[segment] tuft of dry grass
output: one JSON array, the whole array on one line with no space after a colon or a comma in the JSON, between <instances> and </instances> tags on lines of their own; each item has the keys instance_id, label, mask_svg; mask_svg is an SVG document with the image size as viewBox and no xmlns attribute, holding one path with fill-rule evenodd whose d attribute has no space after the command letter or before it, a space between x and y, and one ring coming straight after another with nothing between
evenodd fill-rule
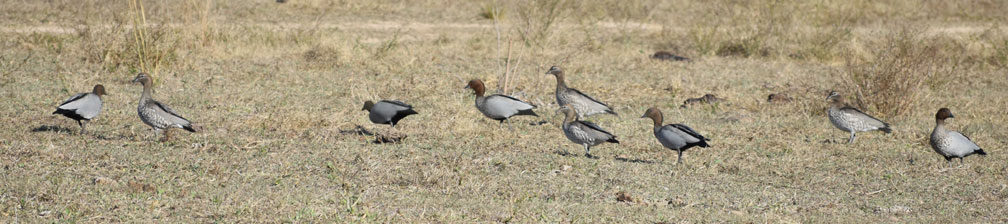
<instances>
[{"instance_id":1,"label":"tuft of dry grass","mask_svg":"<svg viewBox=\"0 0 1008 224\"><path fill-rule=\"evenodd\" d=\"M842 74L845 90L850 90L854 103L862 108L869 108L873 111L878 111L883 117L892 117L904 115L920 106L921 98L932 89L943 89L942 84L960 77L956 75L957 55L941 52L940 49L947 46L939 45L939 41L923 36L919 30L902 29L877 42L864 47L868 49L868 54L861 57L852 54L848 57Z\"/></svg>"}]
</instances>

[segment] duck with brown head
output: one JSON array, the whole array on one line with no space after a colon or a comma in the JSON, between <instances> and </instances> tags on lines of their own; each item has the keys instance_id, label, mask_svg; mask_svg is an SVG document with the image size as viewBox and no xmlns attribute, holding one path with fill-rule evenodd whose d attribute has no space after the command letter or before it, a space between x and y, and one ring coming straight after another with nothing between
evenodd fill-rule
<instances>
[{"instance_id":1,"label":"duck with brown head","mask_svg":"<svg viewBox=\"0 0 1008 224\"><path fill-rule=\"evenodd\" d=\"M167 106L157 101L152 98L152 80L146 73L139 73L132 82L141 84L143 88L142 94L139 100L138 114L142 122L155 129L156 134L164 131L163 141L170 140L170 130L173 128L180 128L192 132L197 132L200 128L188 120L184 118Z\"/></svg>"},{"instance_id":2,"label":"duck with brown head","mask_svg":"<svg viewBox=\"0 0 1008 224\"><path fill-rule=\"evenodd\" d=\"M710 147L706 141L710 140L684 124L674 124L662 125L663 119L663 115L659 109L655 107L651 107L643 114L641 118L650 118L653 122L653 131L655 136L664 147L677 151L678 155L677 161L677 165L682 163L682 152L695 146L704 147Z\"/></svg>"},{"instance_id":3,"label":"duck with brown head","mask_svg":"<svg viewBox=\"0 0 1008 224\"><path fill-rule=\"evenodd\" d=\"M565 80L565 73L559 66L552 66L545 74L552 75L556 78L557 86L555 92L557 103L560 107L569 106L573 108L579 119L592 115L605 113L609 114L618 115L608 105L587 95L576 89L567 87Z\"/></svg>"},{"instance_id":4,"label":"duck with brown head","mask_svg":"<svg viewBox=\"0 0 1008 224\"><path fill-rule=\"evenodd\" d=\"M567 105L560 110L565 114L565 118L562 124L562 130L566 137L571 141L577 144L583 145L586 151L584 156L591 158L590 149L592 147L606 142L615 143L619 143L615 135L612 134L591 122L578 120L576 116L576 112Z\"/></svg>"},{"instance_id":5,"label":"duck with brown head","mask_svg":"<svg viewBox=\"0 0 1008 224\"><path fill-rule=\"evenodd\" d=\"M512 116L523 115L538 116L533 110L536 106L509 96L498 94L484 96L485 92L485 87L482 81L478 79L475 79L468 82L468 85L464 88L473 90L476 97L475 102L476 107L482 114L491 119L499 121L499 127L502 127L504 122Z\"/></svg>"},{"instance_id":6,"label":"duck with brown head","mask_svg":"<svg viewBox=\"0 0 1008 224\"><path fill-rule=\"evenodd\" d=\"M940 108L935 116L936 124L930 136L929 142L933 150L945 158L950 168L952 158L958 158L961 166L963 163L963 158L973 154L988 155L985 151L970 139L962 133L950 130L945 127L946 119L955 118L948 108Z\"/></svg>"},{"instance_id":7,"label":"duck with brown head","mask_svg":"<svg viewBox=\"0 0 1008 224\"><path fill-rule=\"evenodd\" d=\"M100 84L94 86L92 91L88 93L78 93L61 103L52 114L60 114L64 116L75 120L81 128L81 133L86 133L85 127L87 123L101 112L102 104L101 96L106 94L104 86Z\"/></svg>"},{"instance_id":8,"label":"duck with brown head","mask_svg":"<svg viewBox=\"0 0 1008 224\"><path fill-rule=\"evenodd\" d=\"M418 112L414 111L412 106L403 102L394 100L382 100L376 103L369 100L365 102L365 103L362 109L368 111L370 121L376 124L388 124L394 127L402 119L409 115L418 114Z\"/></svg>"},{"instance_id":9,"label":"duck with brown head","mask_svg":"<svg viewBox=\"0 0 1008 224\"><path fill-rule=\"evenodd\" d=\"M831 91L828 95L826 99L830 103L830 107L827 112L827 116L831 123L837 128L850 133L848 144L855 142L856 132L863 132L879 130L887 133L891 133L890 125L886 123L855 108L844 103L841 95L835 91Z\"/></svg>"}]
</instances>

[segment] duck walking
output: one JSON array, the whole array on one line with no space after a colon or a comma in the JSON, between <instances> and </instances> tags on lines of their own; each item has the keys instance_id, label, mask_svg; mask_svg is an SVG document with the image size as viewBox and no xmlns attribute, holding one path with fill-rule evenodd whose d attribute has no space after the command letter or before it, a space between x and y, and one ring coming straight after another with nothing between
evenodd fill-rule
<instances>
[{"instance_id":1,"label":"duck walking","mask_svg":"<svg viewBox=\"0 0 1008 224\"><path fill-rule=\"evenodd\" d=\"M857 132L865 132L869 131L880 130L886 133L891 133L890 125L859 110L844 103L842 98L839 93L835 91L831 91L826 99L827 101L831 102L831 106L828 110L827 116L832 124L839 129L850 133L848 144L854 143Z\"/></svg>"},{"instance_id":2,"label":"duck walking","mask_svg":"<svg viewBox=\"0 0 1008 224\"><path fill-rule=\"evenodd\" d=\"M92 91L88 93L79 93L74 95L63 102L62 102L52 114L60 114L66 117L76 120L81 128L81 133L86 133L85 127L87 122L96 117L101 112L102 104L101 96L106 95L105 88L100 84L94 86Z\"/></svg>"},{"instance_id":3,"label":"duck walking","mask_svg":"<svg viewBox=\"0 0 1008 224\"><path fill-rule=\"evenodd\" d=\"M485 92L485 87L483 82L478 79L470 80L466 88L469 89L473 89L476 97L475 102L476 107L482 114L491 119L499 121L499 127L503 126L504 121L513 116L520 115L525 115L538 116L532 109L536 108L536 106L509 96L498 94L488 96L484 96Z\"/></svg>"},{"instance_id":4,"label":"duck walking","mask_svg":"<svg viewBox=\"0 0 1008 224\"><path fill-rule=\"evenodd\" d=\"M560 107L571 106L575 111L579 119L583 119L585 117L597 114L605 113L617 115L608 105L587 95L576 89L567 87L564 78L564 72L559 66L553 66L545 73L553 75L556 79L557 85L555 93L557 102Z\"/></svg>"},{"instance_id":5,"label":"duck walking","mask_svg":"<svg viewBox=\"0 0 1008 224\"><path fill-rule=\"evenodd\" d=\"M376 124L388 124L394 127L402 119L409 115L418 114L418 112L413 110L411 105L395 100L382 100L376 103L369 100L364 103L362 110L368 111L370 121Z\"/></svg>"},{"instance_id":6,"label":"duck walking","mask_svg":"<svg viewBox=\"0 0 1008 224\"><path fill-rule=\"evenodd\" d=\"M959 132L949 130L945 128L945 120L954 117L948 108L940 108L935 116L936 124L930 136L929 142L933 150L944 157L951 168L952 158L958 158L960 162L961 167L963 163L963 158L973 154L986 155L988 154L970 139L966 136Z\"/></svg>"},{"instance_id":7,"label":"duck walking","mask_svg":"<svg viewBox=\"0 0 1008 224\"><path fill-rule=\"evenodd\" d=\"M694 146L705 147L703 148L710 147L706 141L710 140L684 124L674 124L662 125L663 119L663 115L660 110L654 107L651 107L643 114L641 118L648 118L652 119L654 126L653 131L655 136L664 147L677 151L678 154L677 165L682 163L682 152Z\"/></svg>"},{"instance_id":8,"label":"duck walking","mask_svg":"<svg viewBox=\"0 0 1008 224\"><path fill-rule=\"evenodd\" d=\"M594 157L590 153L590 148L605 142L615 143L619 143L615 135L612 134L593 123L586 121L577 120L576 112L568 107L565 107L560 110L566 115L562 125L562 129L566 137L573 142L584 146L586 151L585 156L590 158Z\"/></svg>"},{"instance_id":9,"label":"duck walking","mask_svg":"<svg viewBox=\"0 0 1008 224\"><path fill-rule=\"evenodd\" d=\"M170 140L170 132L171 128L180 128L192 132L198 131L199 127L193 124L165 105L153 99L151 95L151 90L152 80L146 73L139 73L132 82L137 83L141 83L143 87L143 91L139 101L138 114L141 121L155 129L156 134L164 131L163 141Z\"/></svg>"}]
</instances>

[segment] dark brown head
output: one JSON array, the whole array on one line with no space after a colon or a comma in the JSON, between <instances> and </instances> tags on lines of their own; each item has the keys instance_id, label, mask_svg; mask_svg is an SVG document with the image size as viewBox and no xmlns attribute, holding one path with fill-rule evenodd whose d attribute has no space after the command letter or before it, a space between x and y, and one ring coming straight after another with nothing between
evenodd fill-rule
<instances>
[{"instance_id":1,"label":"dark brown head","mask_svg":"<svg viewBox=\"0 0 1008 224\"><path fill-rule=\"evenodd\" d=\"M140 83L144 86L150 86L152 82L152 80L150 76L145 73L140 73L131 81L134 83Z\"/></svg>"},{"instance_id":2,"label":"dark brown head","mask_svg":"<svg viewBox=\"0 0 1008 224\"><path fill-rule=\"evenodd\" d=\"M106 95L106 92L104 86L100 84L96 85L95 85L92 91L92 93L97 95L100 96Z\"/></svg>"},{"instance_id":3,"label":"dark brown head","mask_svg":"<svg viewBox=\"0 0 1008 224\"><path fill-rule=\"evenodd\" d=\"M942 108L938 110L935 116L936 120L939 121L943 121L948 118L954 118L954 116L948 108Z\"/></svg>"},{"instance_id":4,"label":"dark brown head","mask_svg":"<svg viewBox=\"0 0 1008 224\"><path fill-rule=\"evenodd\" d=\"M374 105L374 102L370 100L369 100L365 102L363 107L362 110L371 111Z\"/></svg>"},{"instance_id":5,"label":"dark brown head","mask_svg":"<svg viewBox=\"0 0 1008 224\"><path fill-rule=\"evenodd\" d=\"M645 113L640 117L643 118L650 118L654 122L656 126L660 126L663 121L663 117L662 113L659 109L655 107L650 107L652 108L647 109Z\"/></svg>"},{"instance_id":6,"label":"dark brown head","mask_svg":"<svg viewBox=\"0 0 1008 224\"><path fill-rule=\"evenodd\" d=\"M474 91L474 95L479 96L483 96L485 92L485 88L484 84L481 80L477 79L474 79L470 81L466 87L466 89L473 89Z\"/></svg>"}]
</instances>

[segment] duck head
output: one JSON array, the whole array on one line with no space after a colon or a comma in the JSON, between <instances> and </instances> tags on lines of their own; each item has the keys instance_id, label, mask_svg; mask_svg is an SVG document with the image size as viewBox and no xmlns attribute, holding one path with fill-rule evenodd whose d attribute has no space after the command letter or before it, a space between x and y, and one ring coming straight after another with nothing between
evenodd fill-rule
<instances>
[{"instance_id":1,"label":"duck head","mask_svg":"<svg viewBox=\"0 0 1008 224\"><path fill-rule=\"evenodd\" d=\"M470 80L465 88L468 89L473 89L474 91L474 95L479 96L483 96L485 92L485 88L484 84L481 80L477 79L472 79L474 80Z\"/></svg>"},{"instance_id":2,"label":"duck head","mask_svg":"<svg viewBox=\"0 0 1008 224\"><path fill-rule=\"evenodd\" d=\"M938 110L935 116L936 120L944 121L945 119L950 118L954 118L954 116L948 108L942 108Z\"/></svg>"},{"instance_id":3,"label":"duck head","mask_svg":"<svg viewBox=\"0 0 1008 224\"><path fill-rule=\"evenodd\" d=\"M662 120L663 122L663 117L662 113L659 109L655 107L650 107L652 108L647 109L645 113L640 117L643 118L650 118L654 122L655 126L661 126Z\"/></svg>"},{"instance_id":4,"label":"duck head","mask_svg":"<svg viewBox=\"0 0 1008 224\"><path fill-rule=\"evenodd\" d=\"M365 102L363 107L362 110L371 111L374 105L374 102L370 100L369 100Z\"/></svg>"},{"instance_id":5,"label":"duck head","mask_svg":"<svg viewBox=\"0 0 1008 224\"><path fill-rule=\"evenodd\" d=\"M556 66L552 66L545 74L557 75L561 75L563 74L563 70L560 67Z\"/></svg>"},{"instance_id":6,"label":"duck head","mask_svg":"<svg viewBox=\"0 0 1008 224\"><path fill-rule=\"evenodd\" d=\"M150 77L145 73L140 73L131 81L134 83L139 83L143 85L144 86L150 86L152 81Z\"/></svg>"},{"instance_id":7,"label":"duck head","mask_svg":"<svg viewBox=\"0 0 1008 224\"><path fill-rule=\"evenodd\" d=\"M104 86L100 84L96 85L95 85L92 91L92 93L97 95L100 96L106 95L106 92Z\"/></svg>"}]
</instances>

